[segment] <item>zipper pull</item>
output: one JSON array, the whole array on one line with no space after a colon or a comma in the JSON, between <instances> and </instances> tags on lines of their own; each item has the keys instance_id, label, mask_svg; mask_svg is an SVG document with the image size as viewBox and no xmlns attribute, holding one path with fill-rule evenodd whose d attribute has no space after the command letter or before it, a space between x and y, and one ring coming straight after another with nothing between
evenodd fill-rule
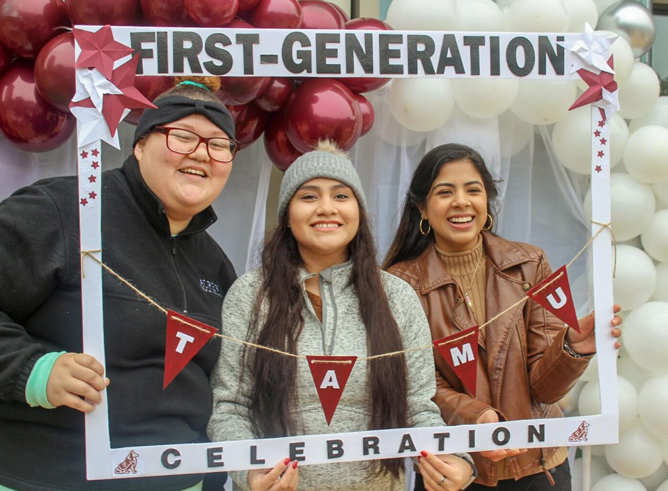
<instances>
[{"instance_id":1,"label":"zipper pull","mask_svg":"<svg viewBox=\"0 0 668 491\"><path fill-rule=\"evenodd\" d=\"M175 239L172 237L170 240L171 246L171 250L173 255L175 256L177 253L176 247L175 244Z\"/></svg>"}]
</instances>

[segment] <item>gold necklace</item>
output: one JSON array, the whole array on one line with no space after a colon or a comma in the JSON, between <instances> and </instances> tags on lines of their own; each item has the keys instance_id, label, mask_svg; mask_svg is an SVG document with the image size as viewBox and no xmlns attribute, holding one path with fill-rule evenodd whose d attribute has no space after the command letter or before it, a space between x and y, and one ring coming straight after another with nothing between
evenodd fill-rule
<instances>
[{"instance_id":1,"label":"gold necklace","mask_svg":"<svg viewBox=\"0 0 668 491\"><path fill-rule=\"evenodd\" d=\"M483 251L482 247L481 247L479 256L470 282L467 289L464 293L464 297L468 305L472 310L473 306L473 303L469 295L473 284L476 278L476 274L481 261L482 255L483 255Z\"/></svg>"}]
</instances>

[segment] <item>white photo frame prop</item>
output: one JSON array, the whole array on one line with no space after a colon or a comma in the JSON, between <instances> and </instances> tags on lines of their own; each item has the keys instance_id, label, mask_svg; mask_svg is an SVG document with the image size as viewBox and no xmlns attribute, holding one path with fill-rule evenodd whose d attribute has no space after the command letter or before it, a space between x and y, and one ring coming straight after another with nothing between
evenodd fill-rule
<instances>
[{"instance_id":1,"label":"white photo frame prop","mask_svg":"<svg viewBox=\"0 0 668 491\"><path fill-rule=\"evenodd\" d=\"M236 30L193 28L111 27L114 40L140 53L137 75L174 75L342 77L406 77L576 79L575 67L594 66L592 55L605 56L599 33L569 34L377 31L260 30ZM95 411L85 416L87 476L89 480L186 474L262 468L288 455L303 465L397 457L417 456L422 448L436 453L477 451L501 448L530 448L615 443L618 438L618 412L616 388L616 356L609 328L596 330L601 404L600 415L433 428L413 428L242 441L111 448L106 391ZM89 97L100 106L73 109L78 121L79 186L82 265L83 349L105 365L103 313L101 216L99 196L101 192L101 140L118 147L117 134L114 138L100 111L105 94L117 94L118 89L95 69L77 68L77 101ZM592 136L592 233L597 234L593 242L594 299L597 326L608 326L613 315L611 231L600 229L610 222L610 190L609 145ZM608 124L598 127L604 113L592 105L592 131L600 131L609 140ZM78 26L81 31L97 32L100 27ZM129 59L128 55L114 62L116 67ZM77 42L74 55L78 58L82 51Z\"/></svg>"}]
</instances>

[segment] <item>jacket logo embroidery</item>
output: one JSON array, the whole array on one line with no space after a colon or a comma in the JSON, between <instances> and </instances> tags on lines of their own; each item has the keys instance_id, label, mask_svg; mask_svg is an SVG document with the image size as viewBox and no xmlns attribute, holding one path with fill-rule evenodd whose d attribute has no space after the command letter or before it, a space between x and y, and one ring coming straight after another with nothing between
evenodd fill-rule
<instances>
[{"instance_id":1,"label":"jacket logo embroidery","mask_svg":"<svg viewBox=\"0 0 668 491\"><path fill-rule=\"evenodd\" d=\"M211 293L220 297L223 297L221 289L219 285L208 280L200 279L199 282L201 289L207 293Z\"/></svg>"}]
</instances>

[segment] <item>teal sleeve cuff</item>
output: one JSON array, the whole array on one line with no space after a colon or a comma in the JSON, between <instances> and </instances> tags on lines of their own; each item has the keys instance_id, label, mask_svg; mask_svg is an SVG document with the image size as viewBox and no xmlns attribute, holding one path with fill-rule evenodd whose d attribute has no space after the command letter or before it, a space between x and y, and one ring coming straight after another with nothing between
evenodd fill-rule
<instances>
[{"instance_id":1,"label":"teal sleeve cuff","mask_svg":"<svg viewBox=\"0 0 668 491\"><path fill-rule=\"evenodd\" d=\"M48 409L55 409L48 400L46 395L49 376L57 358L67 352L56 352L48 353L39 358L35 364L26 385L25 394L27 403L32 407L40 407Z\"/></svg>"}]
</instances>

